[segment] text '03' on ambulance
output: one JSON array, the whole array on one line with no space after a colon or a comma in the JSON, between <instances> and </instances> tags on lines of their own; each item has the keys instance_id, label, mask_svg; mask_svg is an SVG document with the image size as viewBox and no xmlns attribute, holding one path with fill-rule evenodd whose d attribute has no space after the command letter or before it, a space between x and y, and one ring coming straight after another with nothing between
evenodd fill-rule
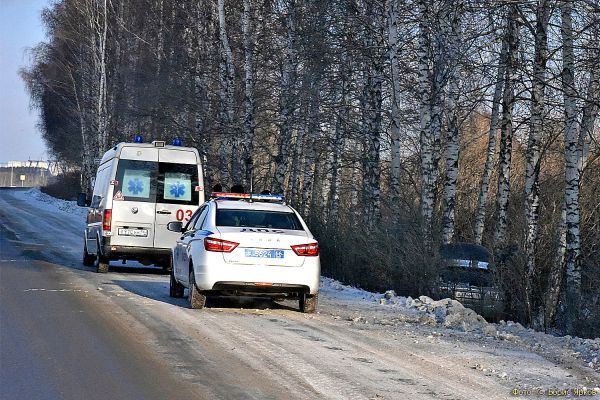
<instances>
[{"instance_id":1,"label":"text '03' on ambulance","mask_svg":"<svg viewBox=\"0 0 600 400\"><path fill-rule=\"evenodd\" d=\"M98 272L107 272L111 260L135 260L145 265L154 264L170 270L171 249L179 235L167 230L167 224L174 220L186 222L204 201L204 195L202 167L198 151L194 148L181 146L180 139L173 140L173 145L166 145L164 141L143 142L139 134L133 143L120 143L106 152L102 158L94 181L91 199L80 192L77 205L89 207L84 237L83 262L87 266L95 265Z\"/></svg>"}]
</instances>

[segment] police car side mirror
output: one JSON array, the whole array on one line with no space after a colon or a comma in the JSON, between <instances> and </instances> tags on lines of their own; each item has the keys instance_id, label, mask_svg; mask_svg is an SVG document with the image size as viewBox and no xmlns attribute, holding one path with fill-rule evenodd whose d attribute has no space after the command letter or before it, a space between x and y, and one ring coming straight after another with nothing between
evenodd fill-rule
<instances>
[{"instance_id":1,"label":"police car side mirror","mask_svg":"<svg viewBox=\"0 0 600 400\"><path fill-rule=\"evenodd\" d=\"M183 223L179 221L172 221L167 224L167 229L170 231L174 232L181 233L183 228Z\"/></svg>"},{"instance_id":2,"label":"police car side mirror","mask_svg":"<svg viewBox=\"0 0 600 400\"><path fill-rule=\"evenodd\" d=\"M79 193L77 199L77 205L81 207L88 207L91 203L87 198L87 197L86 193Z\"/></svg>"}]
</instances>

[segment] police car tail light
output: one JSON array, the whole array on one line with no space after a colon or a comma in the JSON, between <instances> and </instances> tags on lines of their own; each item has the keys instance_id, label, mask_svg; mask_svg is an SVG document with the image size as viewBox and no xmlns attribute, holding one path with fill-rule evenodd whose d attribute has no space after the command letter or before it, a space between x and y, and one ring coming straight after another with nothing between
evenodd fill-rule
<instances>
[{"instance_id":1,"label":"police car tail light","mask_svg":"<svg viewBox=\"0 0 600 400\"><path fill-rule=\"evenodd\" d=\"M112 210L110 209L105 209L103 213L103 230L108 231L112 230L111 229L112 215Z\"/></svg>"},{"instance_id":2,"label":"police car tail light","mask_svg":"<svg viewBox=\"0 0 600 400\"><path fill-rule=\"evenodd\" d=\"M319 248L318 243L309 243L311 244L307 244L295 245L291 246L292 250L299 256L318 256L319 254Z\"/></svg>"},{"instance_id":3,"label":"police car tail light","mask_svg":"<svg viewBox=\"0 0 600 400\"><path fill-rule=\"evenodd\" d=\"M219 252L223 252L230 253L240 244L235 242L219 239L207 237L204 241L204 246L207 251Z\"/></svg>"}]
</instances>

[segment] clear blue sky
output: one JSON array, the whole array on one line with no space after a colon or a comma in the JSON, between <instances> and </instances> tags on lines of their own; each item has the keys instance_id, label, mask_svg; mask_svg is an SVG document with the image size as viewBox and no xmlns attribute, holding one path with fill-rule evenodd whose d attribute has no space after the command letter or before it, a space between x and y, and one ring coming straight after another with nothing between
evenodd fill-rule
<instances>
[{"instance_id":1,"label":"clear blue sky","mask_svg":"<svg viewBox=\"0 0 600 400\"><path fill-rule=\"evenodd\" d=\"M0 163L11 160L44 159L48 158L45 146L36 125L38 119L37 110L30 111L30 102L23 83L18 74L19 69L28 63L27 49L33 47L45 38L40 16L41 10L50 4L51 0L0 0Z\"/></svg>"}]
</instances>

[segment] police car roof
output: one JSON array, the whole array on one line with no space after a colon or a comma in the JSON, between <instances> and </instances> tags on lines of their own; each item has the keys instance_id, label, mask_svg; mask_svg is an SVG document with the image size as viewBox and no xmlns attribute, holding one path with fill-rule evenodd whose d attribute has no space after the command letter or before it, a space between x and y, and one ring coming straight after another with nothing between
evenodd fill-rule
<instances>
[{"instance_id":1,"label":"police car roof","mask_svg":"<svg viewBox=\"0 0 600 400\"><path fill-rule=\"evenodd\" d=\"M216 202L218 208L229 209L237 209L256 210L278 212L283 212L292 213L293 211L290 206L284 204L258 201L251 202L246 200L215 199L212 201Z\"/></svg>"}]
</instances>

